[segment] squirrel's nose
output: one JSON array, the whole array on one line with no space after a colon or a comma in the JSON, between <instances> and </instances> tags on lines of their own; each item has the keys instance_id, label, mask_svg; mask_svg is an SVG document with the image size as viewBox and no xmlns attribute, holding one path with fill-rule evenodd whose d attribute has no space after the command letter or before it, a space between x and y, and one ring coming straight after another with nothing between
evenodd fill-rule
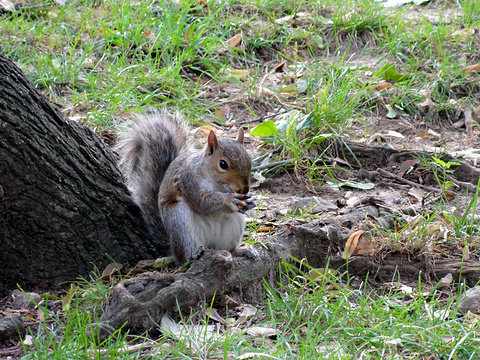
<instances>
[{"instance_id":1,"label":"squirrel's nose","mask_svg":"<svg viewBox=\"0 0 480 360\"><path fill-rule=\"evenodd\" d=\"M239 188L237 192L241 194L247 194L249 191L249 186L245 186L241 188Z\"/></svg>"}]
</instances>

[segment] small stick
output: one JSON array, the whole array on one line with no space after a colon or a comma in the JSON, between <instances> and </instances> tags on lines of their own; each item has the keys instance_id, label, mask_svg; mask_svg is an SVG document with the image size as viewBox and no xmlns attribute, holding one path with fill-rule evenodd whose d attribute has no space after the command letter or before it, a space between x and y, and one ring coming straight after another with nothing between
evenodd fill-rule
<instances>
[{"instance_id":1,"label":"small stick","mask_svg":"<svg viewBox=\"0 0 480 360\"><path fill-rule=\"evenodd\" d=\"M287 159L289 160L283 160L275 162L268 164L256 166L251 169L252 172L259 171L276 167L276 166L280 166L292 161L292 159ZM326 166L331 165L335 162L331 160L321 159L314 160L314 159L307 157L306 157L302 159L303 161L307 160L314 164L318 163L319 162L323 162Z\"/></svg>"},{"instance_id":2,"label":"small stick","mask_svg":"<svg viewBox=\"0 0 480 360\"><path fill-rule=\"evenodd\" d=\"M289 109L284 109L284 105L281 105L279 109L274 114L270 115L261 116L261 117L251 120L248 120L234 123L237 125L243 125L257 122L261 122L268 119L272 118L276 116L287 112L288 110Z\"/></svg>"},{"instance_id":3,"label":"small stick","mask_svg":"<svg viewBox=\"0 0 480 360\"><path fill-rule=\"evenodd\" d=\"M395 174L386 171L382 169L377 169L377 173L378 172L384 175L405 183L415 187L421 188L425 190L439 193L443 191L442 190L435 188L419 184L403 178Z\"/></svg>"},{"instance_id":4,"label":"small stick","mask_svg":"<svg viewBox=\"0 0 480 360\"><path fill-rule=\"evenodd\" d=\"M274 162L268 164L252 167L251 171L254 172L272 168L283 165L291 161L292 160L284 160L280 161Z\"/></svg>"}]
</instances>

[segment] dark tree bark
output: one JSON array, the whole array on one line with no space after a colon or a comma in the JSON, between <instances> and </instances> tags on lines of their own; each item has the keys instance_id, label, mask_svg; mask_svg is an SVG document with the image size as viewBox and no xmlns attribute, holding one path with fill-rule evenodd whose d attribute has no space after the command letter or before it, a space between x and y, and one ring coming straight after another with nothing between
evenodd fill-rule
<instances>
[{"instance_id":1,"label":"dark tree bark","mask_svg":"<svg viewBox=\"0 0 480 360\"><path fill-rule=\"evenodd\" d=\"M126 264L157 255L137 207L132 203L116 165L115 155L94 132L88 128L68 120L43 97L26 77L10 60L0 55L0 295L19 285L27 289L44 288L80 275L88 275L95 266L101 268L113 260Z\"/></svg>"}]
</instances>

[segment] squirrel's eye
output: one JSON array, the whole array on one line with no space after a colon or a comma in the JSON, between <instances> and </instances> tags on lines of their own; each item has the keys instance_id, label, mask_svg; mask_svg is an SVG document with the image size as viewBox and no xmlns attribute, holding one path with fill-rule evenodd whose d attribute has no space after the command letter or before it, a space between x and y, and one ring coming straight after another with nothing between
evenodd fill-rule
<instances>
[{"instance_id":1,"label":"squirrel's eye","mask_svg":"<svg viewBox=\"0 0 480 360\"><path fill-rule=\"evenodd\" d=\"M228 170L229 166L228 168L228 163L224 160L220 160L219 164L220 168L224 170Z\"/></svg>"}]
</instances>

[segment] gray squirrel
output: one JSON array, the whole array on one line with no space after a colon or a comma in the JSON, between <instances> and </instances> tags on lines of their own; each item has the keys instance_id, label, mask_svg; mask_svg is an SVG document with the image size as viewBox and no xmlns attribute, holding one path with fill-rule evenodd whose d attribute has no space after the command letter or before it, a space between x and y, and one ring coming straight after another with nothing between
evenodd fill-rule
<instances>
[{"instance_id":1,"label":"gray squirrel","mask_svg":"<svg viewBox=\"0 0 480 360\"><path fill-rule=\"evenodd\" d=\"M177 263L181 264L197 258L205 248L234 251L241 241L244 231L245 222L244 213L255 206L254 199L249 192L250 184L251 158L243 147L244 133L241 127L238 132L237 139L218 138L214 132L210 131L204 148L200 150L194 148L187 143L188 126L179 112L171 113L164 109L151 109L149 113L139 114L136 119L124 132L120 133L118 144L116 148L120 155L119 165L135 203L139 206L146 222L154 237L161 238L164 228L168 236L169 244L161 244L162 248L169 247ZM244 255L255 257L254 249L252 253Z\"/></svg>"}]
</instances>

